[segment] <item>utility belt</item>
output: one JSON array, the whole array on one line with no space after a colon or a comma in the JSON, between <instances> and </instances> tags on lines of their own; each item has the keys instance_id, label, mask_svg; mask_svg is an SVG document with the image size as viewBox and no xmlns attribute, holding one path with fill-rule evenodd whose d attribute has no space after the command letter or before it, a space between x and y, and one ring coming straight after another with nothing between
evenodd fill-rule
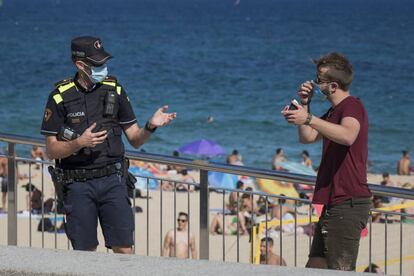
<instances>
[{"instance_id":1,"label":"utility belt","mask_svg":"<svg viewBox=\"0 0 414 276\"><path fill-rule=\"evenodd\" d=\"M93 169L62 169L58 167L49 166L48 169L51 175L57 196L58 204L63 204L64 196L68 185L74 182L84 182L91 179L98 178L111 175L116 173L122 176L126 176L126 184L128 188L128 191L132 191L135 187L134 186L136 179L132 174L128 172L129 161L126 157L122 161L112 164L106 166L101 168Z\"/></svg>"},{"instance_id":2,"label":"utility belt","mask_svg":"<svg viewBox=\"0 0 414 276\"><path fill-rule=\"evenodd\" d=\"M60 169L62 174L62 179L64 183L68 184L74 182L84 182L91 179L103 177L111 175L117 173L123 176L123 166L121 162L116 162L118 163L111 164L101 168L91 169Z\"/></svg>"}]
</instances>

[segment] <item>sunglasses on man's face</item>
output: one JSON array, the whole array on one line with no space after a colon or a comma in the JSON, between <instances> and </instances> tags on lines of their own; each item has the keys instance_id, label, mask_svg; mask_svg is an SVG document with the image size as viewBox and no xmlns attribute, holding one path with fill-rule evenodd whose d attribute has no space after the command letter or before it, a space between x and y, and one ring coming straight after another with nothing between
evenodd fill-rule
<instances>
[{"instance_id":1,"label":"sunglasses on man's face","mask_svg":"<svg viewBox=\"0 0 414 276\"><path fill-rule=\"evenodd\" d=\"M181 222L184 223L188 221L185 219L177 219L178 222Z\"/></svg>"},{"instance_id":2,"label":"sunglasses on man's face","mask_svg":"<svg viewBox=\"0 0 414 276\"><path fill-rule=\"evenodd\" d=\"M331 81L323 80L321 79L319 75L316 75L316 77L314 81L314 83L319 84L317 85L324 83L328 83Z\"/></svg>"}]
</instances>

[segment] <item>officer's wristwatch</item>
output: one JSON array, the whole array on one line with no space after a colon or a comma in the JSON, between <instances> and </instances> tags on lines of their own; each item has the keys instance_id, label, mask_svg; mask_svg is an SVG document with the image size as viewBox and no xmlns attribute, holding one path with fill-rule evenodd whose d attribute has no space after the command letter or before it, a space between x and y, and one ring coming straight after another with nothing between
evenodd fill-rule
<instances>
[{"instance_id":1,"label":"officer's wristwatch","mask_svg":"<svg viewBox=\"0 0 414 276\"><path fill-rule=\"evenodd\" d=\"M144 129L150 132L150 133L154 133L156 131L157 127L150 128L149 124L150 125L149 121L147 121L145 125Z\"/></svg>"}]
</instances>

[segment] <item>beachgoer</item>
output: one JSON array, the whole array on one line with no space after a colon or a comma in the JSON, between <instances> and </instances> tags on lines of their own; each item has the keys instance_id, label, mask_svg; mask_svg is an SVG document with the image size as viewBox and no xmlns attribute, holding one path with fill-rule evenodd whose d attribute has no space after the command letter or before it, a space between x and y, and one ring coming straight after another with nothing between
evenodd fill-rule
<instances>
[{"instance_id":1,"label":"beachgoer","mask_svg":"<svg viewBox=\"0 0 414 276\"><path fill-rule=\"evenodd\" d=\"M382 175L383 179L380 183L381 185L389 187L393 187L396 185L391 181L390 176L388 172L384 172ZM391 203L389 202L393 199L390 197L382 196L381 199L383 203Z\"/></svg>"},{"instance_id":2,"label":"beachgoer","mask_svg":"<svg viewBox=\"0 0 414 276\"><path fill-rule=\"evenodd\" d=\"M99 38L88 36L74 38L71 43L72 61L77 70L75 77L58 82L48 98L44 114L41 133L46 136L46 147L48 156L56 161L56 166L63 170L62 177L65 185L64 204L66 216L66 233L75 250L96 250L98 244L97 231L98 217L105 237L105 246L117 253L132 253L134 226L134 218L128 196L125 176L121 177L124 170L124 146L122 140L122 132L124 132L130 144L136 148L140 147L158 127L166 126L176 117L176 113L166 113L167 105L159 108L143 127L139 127L127 94L115 77L107 76L107 61L112 57L104 49Z\"/></svg>"},{"instance_id":3,"label":"beachgoer","mask_svg":"<svg viewBox=\"0 0 414 276\"><path fill-rule=\"evenodd\" d=\"M42 203L43 198L43 193L33 184L29 182L21 187L25 189L27 193L26 196L26 210L28 210L33 214L41 214L42 212L42 205L43 203L43 212L46 214L52 211L53 211L54 202L54 198L49 198Z\"/></svg>"},{"instance_id":4,"label":"beachgoer","mask_svg":"<svg viewBox=\"0 0 414 276\"><path fill-rule=\"evenodd\" d=\"M261 239L260 250L260 264L264 264L280 266L285 266L287 265L285 260L278 255L273 253L273 249L274 243L273 239L269 237L265 238L267 237ZM267 247L266 245L267 242Z\"/></svg>"},{"instance_id":5,"label":"beachgoer","mask_svg":"<svg viewBox=\"0 0 414 276\"><path fill-rule=\"evenodd\" d=\"M229 193L229 203L228 207L230 211L231 210L237 209L238 202L241 197L241 194L237 192L233 191ZM236 184L236 189L239 190L244 190L244 182L243 182L239 180Z\"/></svg>"},{"instance_id":6,"label":"beachgoer","mask_svg":"<svg viewBox=\"0 0 414 276\"><path fill-rule=\"evenodd\" d=\"M197 251L195 237L191 232L188 236L188 224L189 222L187 213L179 212L177 222L178 226L174 235L174 229L169 230L166 234L164 240L162 252L162 256L176 257L181 259L185 259L190 258L189 254L189 250L191 250L191 255L192 259L197 259Z\"/></svg>"},{"instance_id":7,"label":"beachgoer","mask_svg":"<svg viewBox=\"0 0 414 276\"><path fill-rule=\"evenodd\" d=\"M308 152L309 151L303 150L302 152L303 162L302 160L302 165L307 166L305 167L313 168L313 163Z\"/></svg>"},{"instance_id":8,"label":"beachgoer","mask_svg":"<svg viewBox=\"0 0 414 276\"><path fill-rule=\"evenodd\" d=\"M411 166L411 162L409 156L409 152L404 150L403 152L402 150L402 157L398 163L397 169L397 173L400 175L410 175Z\"/></svg>"},{"instance_id":9,"label":"beachgoer","mask_svg":"<svg viewBox=\"0 0 414 276\"><path fill-rule=\"evenodd\" d=\"M177 174L181 173L182 170L186 168L184 167L183 167L175 165L167 165L167 169L168 173L173 174ZM172 156L177 158L181 156L180 155L178 151L176 150L174 150L172 154Z\"/></svg>"},{"instance_id":10,"label":"beachgoer","mask_svg":"<svg viewBox=\"0 0 414 276\"><path fill-rule=\"evenodd\" d=\"M7 203L8 183L8 159L5 157L0 157L0 177L1 197L2 208L0 209L4 212L8 211L7 210L7 206L6 201ZM16 165L17 182L17 184L19 180L24 180L28 178L29 177L25 174L21 174L18 172L18 168Z\"/></svg>"},{"instance_id":11,"label":"beachgoer","mask_svg":"<svg viewBox=\"0 0 414 276\"><path fill-rule=\"evenodd\" d=\"M193 191L195 188L195 186L186 184L184 183L196 183L195 179L190 175L189 175L187 170L182 168L181 173L182 176L180 180L181 181L183 182L177 182L176 186L176 190L179 191L189 191L187 190Z\"/></svg>"},{"instance_id":12,"label":"beachgoer","mask_svg":"<svg viewBox=\"0 0 414 276\"><path fill-rule=\"evenodd\" d=\"M317 69L315 82L307 81L300 86L298 92L302 104L293 103L298 110L290 110L287 105L282 112L287 121L298 126L300 143L313 143L323 138L323 147L322 158L317 177L313 200L314 204L323 204L324 208L316 228L308 263L307 267L343 270L355 270L361 232L368 220L372 195L368 187L366 174L368 151L368 115L360 99L350 95L349 88L353 78L352 66L346 57L338 53L330 53L314 60ZM323 95L323 98L329 100L331 107L321 118L312 115L309 107L312 100L318 96L313 94Z\"/></svg>"},{"instance_id":13,"label":"beachgoer","mask_svg":"<svg viewBox=\"0 0 414 276\"><path fill-rule=\"evenodd\" d=\"M234 149L231 154L227 157L226 163L232 165L238 165L243 166L242 158L238 150Z\"/></svg>"},{"instance_id":14,"label":"beachgoer","mask_svg":"<svg viewBox=\"0 0 414 276\"><path fill-rule=\"evenodd\" d=\"M283 170L283 168L277 164L279 163L277 162L286 162L287 160L287 159L284 154L284 152L282 148L277 148L275 154L272 159L272 169L275 170Z\"/></svg>"},{"instance_id":15,"label":"beachgoer","mask_svg":"<svg viewBox=\"0 0 414 276\"><path fill-rule=\"evenodd\" d=\"M44 161L48 159L45 153L42 148L34 145L35 146L32 146L31 154L31 158L38 161ZM40 165L38 163L36 166L36 169L40 169Z\"/></svg>"},{"instance_id":16,"label":"beachgoer","mask_svg":"<svg viewBox=\"0 0 414 276\"><path fill-rule=\"evenodd\" d=\"M2 196L1 194L2 211L6 211L7 208L6 203L7 199L8 181L8 176L7 178L8 172L8 162L7 158L3 157L0 157L0 182Z\"/></svg>"},{"instance_id":17,"label":"beachgoer","mask_svg":"<svg viewBox=\"0 0 414 276\"><path fill-rule=\"evenodd\" d=\"M390 176L388 172L384 172L382 175L383 179L380 184L384 186L393 187L395 186L394 182L390 179Z\"/></svg>"},{"instance_id":18,"label":"beachgoer","mask_svg":"<svg viewBox=\"0 0 414 276\"><path fill-rule=\"evenodd\" d=\"M34 145L32 146L31 155L32 159L41 160L46 160L47 158L45 153L41 147Z\"/></svg>"},{"instance_id":19,"label":"beachgoer","mask_svg":"<svg viewBox=\"0 0 414 276\"><path fill-rule=\"evenodd\" d=\"M256 216L260 216L261 214L258 209L257 204L254 198L253 194L244 193L241 198L241 204L240 213L244 218L245 219L241 219L240 224L241 232L245 234L247 233L251 234L251 230Z\"/></svg>"},{"instance_id":20,"label":"beachgoer","mask_svg":"<svg viewBox=\"0 0 414 276\"><path fill-rule=\"evenodd\" d=\"M238 230L241 235L246 234L248 233L246 231L242 229L240 222L244 221L245 219L242 213L240 211L238 215L230 215L229 218L225 219L224 224L225 222L224 228L223 225L223 214L221 213L216 214L213 218L210 225L210 232L212 235L219 234L225 234L236 235Z\"/></svg>"}]
</instances>

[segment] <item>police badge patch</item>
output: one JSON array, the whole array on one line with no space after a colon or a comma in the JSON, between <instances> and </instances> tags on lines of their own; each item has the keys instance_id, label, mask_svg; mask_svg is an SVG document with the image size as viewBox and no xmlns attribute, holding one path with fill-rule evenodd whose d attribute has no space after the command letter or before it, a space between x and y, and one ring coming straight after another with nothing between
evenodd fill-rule
<instances>
[{"instance_id":1,"label":"police badge patch","mask_svg":"<svg viewBox=\"0 0 414 276\"><path fill-rule=\"evenodd\" d=\"M50 118L52 114L52 111L48 108L46 108L44 115L44 121L47 122Z\"/></svg>"}]
</instances>

